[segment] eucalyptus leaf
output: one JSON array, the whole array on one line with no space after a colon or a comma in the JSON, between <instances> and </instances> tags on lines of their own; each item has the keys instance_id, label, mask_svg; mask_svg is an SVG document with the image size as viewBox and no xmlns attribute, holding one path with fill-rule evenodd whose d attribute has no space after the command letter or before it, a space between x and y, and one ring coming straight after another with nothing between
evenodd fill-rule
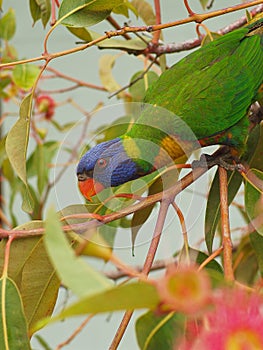
<instances>
[{"instance_id":1,"label":"eucalyptus leaf","mask_svg":"<svg viewBox=\"0 0 263 350\"><path fill-rule=\"evenodd\" d=\"M27 90L31 89L35 82L38 76L40 71L38 67L36 65L30 64L21 64L14 67L12 75L14 83L20 87L21 88L27 91Z\"/></svg>"},{"instance_id":2,"label":"eucalyptus leaf","mask_svg":"<svg viewBox=\"0 0 263 350\"><path fill-rule=\"evenodd\" d=\"M92 294L100 292L112 286L111 282L105 277L90 266L80 257L76 257L74 252L62 231L58 217L54 210L50 208L47 214L47 218L45 224L45 231L44 240L47 251L58 275L64 284L74 292L78 297L85 297Z\"/></svg>"},{"instance_id":3,"label":"eucalyptus leaf","mask_svg":"<svg viewBox=\"0 0 263 350\"><path fill-rule=\"evenodd\" d=\"M142 0L132 0L131 3L134 8L135 8L137 12L139 17L143 20L146 25L152 25L156 23L156 17L152 7L148 1Z\"/></svg>"},{"instance_id":4,"label":"eucalyptus leaf","mask_svg":"<svg viewBox=\"0 0 263 350\"><path fill-rule=\"evenodd\" d=\"M95 314L123 310L144 309L142 308L155 309L158 305L160 300L155 286L146 282L134 282L136 283L125 284L102 291L95 294L80 298L80 300L69 306L51 320L51 321L58 321L70 317L84 315L91 313ZM42 321L40 321L36 328L42 327L50 321L47 318Z\"/></svg>"},{"instance_id":5,"label":"eucalyptus leaf","mask_svg":"<svg viewBox=\"0 0 263 350\"><path fill-rule=\"evenodd\" d=\"M109 16L112 10L119 5L123 4L123 0L74 0L76 1L68 0L63 0L60 5L58 16L59 19L63 25L77 27L87 27L96 24L100 22Z\"/></svg>"},{"instance_id":6,"label":"eucalyptus leaf","mask_svg":"<svg viewBox=\"0 0 263 350\"><path fill-rule=\"evenodd\" d=\"M12 166L17 174L23 182L25 186L25 195L22 206L25 211L30 212L33 210L33 202L31 194L27 184L26 163L26 156L28 144L30 124L30 121L32 97L30 93L23 100L20 107L20 116L7 135L5 146L7 155Z\"/></svg>"},{"instance_id":7,"label":"eucalyptus leaf","mask_svg":"<svg viewBox=\"0 0 263 350\"><path fill-rule=\"evenodd\" d=\"M158 315L151 311L149 311L138 318L136 322L136 333L137 339L140 349L145 350L158 350L160 349L171 350L175 349L176 340L179 341L184 334L185 326L185 318L182 314L171 313L163 315Z\"/></svg>"},{"instance_id":8,"label":"eucalyptus leaf","mask_svg":"<svg viewBox=\"0 0 263 350\"><path fill-rule=\"evenodd\" d=\"M146 73L144 71L140 71L135 73L132 77L130 81L130 83L132 83L129 88L129 91L132 96L134 102L142 102L146 91L151 84L158 79L158 75L154 72L150 71ZM137 81L134 83L132 82Z\"/></svg>"},{"instance_id":9,"label":"eucalyptus leaf","mask_svg":"<svg viewBox=\"0 0 263 350\"><path fill-rule=\"evenodd\" d=\"M13 9L11 7L6 14L0 19L0 38L8 41L9 40L14 36L16 29L16 24L15 13Z\"/></svg>"},{"instance_id":10,"label":"eucalyptus leaf","mask_svg":"<svg viewBox=\"0 0 263 350\"><path fill-rule=\"evenodd\" d=\"M116 81L114 77L113 78L112 70L114 66L116 60L118 56L114 55L107 54L102 56L101 57L99 61L99 74L102 84L108 92L114 92L120 89L121 87ZM126 97L125 96L124 92L119 92L117 96L120 98Z\"/></svg>"},{"instance_id":11,"label":"eucalyptus leaf","mask_svg":"<svg viewBox=\"0 0 263 350\"><path fill-rule=\"evenodd\" d=\"M206 9L207 5L208 5L210 0L199 0L200 3L204 11Z\"/></svg>"},{"instance_id":12,"label":"eucalyptus leaf","mask_svg":"<svg viewBox=\"0 0 263 350\"><path fill-rule=\"evenodd\" d=\"M256 255L259 269L261 276L263 276L263 239L262 235L261 235L255 231L249 235L250 241Z\"/></svg>"},{"instance_id":13,"label":"eucalyptus leaf","mask_svg":"<svg viewBox=\"0 0 263 350\"><path fill-rule=\"evenodd\" d=\"M26 318L30 334L32 332L32 328L38 320L51 314L54 308L56 302L60 281L57 276L53 267L50 262L44 245L42 236L37 236L33 237L27 237L18 239L13 241L11 246L9 263L8 268L8 276L13 279L19 289L22 299ZM33 221L14 228L17 230L36 230L43 227L43 221ZM4 261L4 252L6 245L6 240L2 240L0 243L0 269L3 269Z\"/></svg>"},{"instance_id":14,"label":"eucalyptus leaf","mask_svg":"<svg viewBox=\"0 0 263 350\"><path fill-rule=\"evenodd\" d=\"M29 339L27 333L27 326L22 303L21 297L17 288L15 284L11 279L4 275L0 280L0 312L1 316L0 321L0 349L3 350L30 350L31 348L29 343Z\"/></svg>"},{"instance_id":15,"label":"eucalyptus leaf","mask_svg":"<svg viewBox=\"0 0 263 350\"><path fill-rule=\"evenodd\" d=\"M33 19L34 23L41 19L43 26L46 27L46 25L48 22L50 18L51 12L51 4L50 0L30 0L30 9L31 15Z\"/></svg>"},{"instance_id":16,"label":"eucalyptus leaf","mask_svg":"<svg viewBox=\"0 0 263 350\"><path fill-rule=\"evenodd\" d=\"M250 221L255 220L259 217L263 217L262 205L263 201L263 194L261 190L253 183L249 182L251 181L246 181L245 186L245 207ZM263 183L263 172L255 169L251 169L250 172L254 174L257 179ZM255 226L255 230L261 235L263 235L263 224L261 219L261 224L258 225L260 226Z\"/></svg>"}]
</instances>

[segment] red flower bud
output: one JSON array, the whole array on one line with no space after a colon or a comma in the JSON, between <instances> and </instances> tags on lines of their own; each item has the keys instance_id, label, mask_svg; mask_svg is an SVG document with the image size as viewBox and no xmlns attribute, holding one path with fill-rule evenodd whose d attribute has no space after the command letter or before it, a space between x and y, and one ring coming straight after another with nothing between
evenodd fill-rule
<instances>
[{"instance_id":1,"label":"red flower bud","mask_svg":"<svg viewBox=\"0 0 263 350\"><path fill-rule=\"evenodd\" d=\"M55 109L56 104L52 97L51 97L48 95L40 95L42 96L38 96L36 100L36 104L38 111L44 115L45 119L49 120L53 117Z\"/></svg>"}]
</instances>

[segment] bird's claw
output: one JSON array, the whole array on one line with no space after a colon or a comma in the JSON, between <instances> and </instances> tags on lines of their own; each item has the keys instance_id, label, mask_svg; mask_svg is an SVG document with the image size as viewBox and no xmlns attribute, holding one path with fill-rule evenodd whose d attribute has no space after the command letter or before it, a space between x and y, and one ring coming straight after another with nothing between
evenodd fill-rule
<instances>
[{"instance_id":1,"label":"bird's claw","mask_svg":"<svg viewBox=\"0 0 263 350\"><path fill-rule=\"evenodd\" d=\"M227 153L224 154L213 155L203 154L202 154L199 160L194 160L191 165L193 170L194 169L199 167L204 168L210 168L216 165L221 167L227 170L232 171L236 170L239 172L243 172L244 170L244 166L240 161L235 159L234 158L231 154Z\"/></svg>"}]
</instances>

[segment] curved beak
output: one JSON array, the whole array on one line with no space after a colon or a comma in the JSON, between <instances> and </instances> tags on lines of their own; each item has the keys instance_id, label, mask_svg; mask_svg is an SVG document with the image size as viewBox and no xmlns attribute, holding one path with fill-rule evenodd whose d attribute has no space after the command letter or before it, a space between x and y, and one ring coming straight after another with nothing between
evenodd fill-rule
<instances>
[{"instance_id":1,"label":"curved beak","mask_svg":"<svg viewBox=\"0 0 263 350\"><path fill-rule=\"evenodd\" d=\"M77 174L78 180L78 186L82 194L87 200L92 202L92 201L91 197L102 191L104 188L104 186L99 182L94 181L94 179L90 177L89 177L84 173L80 174Z\"/></svg>"}]
</instances>

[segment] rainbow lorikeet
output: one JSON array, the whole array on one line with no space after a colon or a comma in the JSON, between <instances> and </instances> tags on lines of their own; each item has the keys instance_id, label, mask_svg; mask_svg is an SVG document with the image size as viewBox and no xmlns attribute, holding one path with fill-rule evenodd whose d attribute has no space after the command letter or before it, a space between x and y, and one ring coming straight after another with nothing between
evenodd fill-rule
<instances>
[{"instance_id":1,"label":"rainbow lorikeet","mask_svg":"<svg viewBox=\"0 0 263 350\"><path fill-rule=\"evenodd\" d=\"M260 88L263 82L263 18L253 23L229 33L207 44L184 58L162 74L147 90L140 116L128 132L117 138L98 144L83 155L77 167L78 182L81 193L88 199L106 187L117 186L150 173L172 162L177 163L184 161L196 148L212 145L227 145L233 154L241 155L245 148L249 127L249 120L248 116L250 105L260 98Z\"/></svg>"}]
</instances>

